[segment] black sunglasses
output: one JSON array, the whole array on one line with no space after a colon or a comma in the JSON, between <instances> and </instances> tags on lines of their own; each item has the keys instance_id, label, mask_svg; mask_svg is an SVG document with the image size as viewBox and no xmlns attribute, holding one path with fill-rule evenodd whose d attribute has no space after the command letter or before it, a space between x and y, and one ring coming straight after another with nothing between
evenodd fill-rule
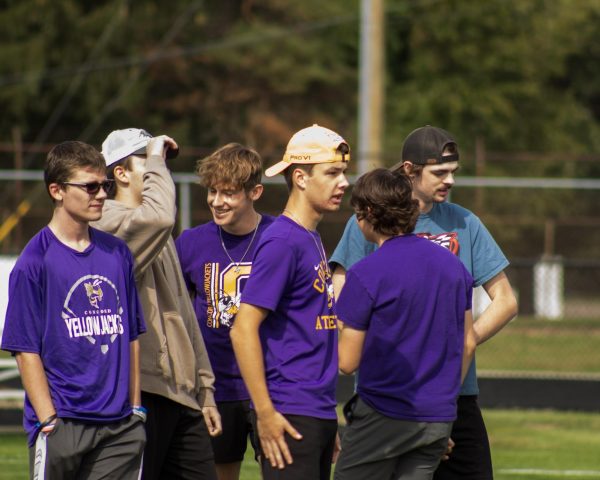
<instances>
[{"instance_id":1,"label":"black sunglasses","mask_svg":"<svg viewBox=\"0 0 600 480\"><path fill-rule=\"evenodd\" d=\"M98 193L101 188L106 192L108 192L112 186L115 180L108 180L108 179L101 182L80 183L68 182L62 182L62 185L66 185L79 187L84 189L89 195L94 195Z\"/></svg>"}]
</instances>

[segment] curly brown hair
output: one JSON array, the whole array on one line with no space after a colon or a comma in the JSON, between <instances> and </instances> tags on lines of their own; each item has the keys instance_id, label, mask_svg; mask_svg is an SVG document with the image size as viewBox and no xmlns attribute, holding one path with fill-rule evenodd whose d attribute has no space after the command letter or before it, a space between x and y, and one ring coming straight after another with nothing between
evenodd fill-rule
<instances>
[{"instance_id":1,"label":"curly brown hair","mask_svg":"<svg viewBox=\"0 0 600 480\"><path fill-rule=\"evenodd\" d=\"M256 185L260 184L262 175L262 160L259 154L253 149L237 143L230 143L223 146L207 157L200 160L196 163L196 172L200 179L200 184L207 188L223 183L232 185L238 188L242 188L247 192L253 189Z\"/></svg>"},{"instance_id":2,"label":"curly brown hair","mask_svg":"<svg viewBox=\"0 0 600 480\"><path fill-rule=\"evenodd\" d=\"M358 179L353 189L350 203L354 209L358 220L364 219L372 225L375 232L385 235L394 235L410 233L414 230L419 214L418 201L412 198L412 184L410 178L400 170L392 171L382 168L378 168L363 175Z\"/></svg>"}]
</instances>

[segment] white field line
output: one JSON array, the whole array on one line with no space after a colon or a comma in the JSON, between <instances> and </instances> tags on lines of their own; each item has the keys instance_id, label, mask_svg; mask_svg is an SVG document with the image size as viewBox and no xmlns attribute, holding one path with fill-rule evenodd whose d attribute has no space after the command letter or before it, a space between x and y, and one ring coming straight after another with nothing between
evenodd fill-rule
<instances>
[{"instance_id":1,"label":"white field line","mask_svg":"<svg viewBox=\"0 0 600 480\"><path fill-rule=\"evenodd\" d=\"M499 469L498 473L506 475L526 475L542 477L581 477L600 478L600 471L596 470L556 470L544 469L522 468L514 468L512 469Z\"/></svg>"}]
</instances>

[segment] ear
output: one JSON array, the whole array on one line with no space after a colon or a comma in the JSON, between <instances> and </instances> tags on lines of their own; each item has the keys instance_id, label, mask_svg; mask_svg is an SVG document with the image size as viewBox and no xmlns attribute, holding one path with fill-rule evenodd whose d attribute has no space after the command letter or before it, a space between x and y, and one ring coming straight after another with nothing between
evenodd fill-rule
<instances>
[{"instance_id":1,"label":"ear","mask_svg":"<svg viewBox=\"0 0 600 480\"><path fill-rule=\"evenodd\" d=\"M411 178L415 176L413 172L413 168L414 164L412 162L408 161L404 161L402 165L402 167L406 175L410 176Z\"/></svg>"},{"instance_id":2,"label":"ear","mask_svg":"<svg viewBox=\"0 0 600 480\"><path fill-rule=\"evenodd\" d=\"M63 193L64 191L61 184L56 183L52 183L48 186L48 190L51 197L56 201L62 201L63 199Z\"/></svg>"},{"instance_id":3,"label":"ear","mask_svg":"<svg viewBox=\"0 0 600 480\"><path fill-rule=\"evenodd\" d=\"M117 181L121 183L127 184L130 182L129 177L128 170L123 167L122 165L114 166L113 173L115 181Z\"/></svg>"},{"instance_id":4,"label":"ear","mask_svg":"<svg viewBox=\"0 0 600 480\"><path fill-rule=\"evenodd\" d=\"M296 168L292 173L292 180L293 184L297 186L299 190L304 190L306 187L306 179L307 173L303 170L299 168Z\"/></svg>"},{"instance_id":5,"label":"ear","mask_svg":"<svg viewBox=\"0 0 600 480\"><path fill-rule=\"evenodd\" d=\"M251 189L248 193L248 196L250 200L254 202L258 200L261 196L264 190L264 188L262 184L257 184L256 186Z\"/></svg>"}]
</instances>

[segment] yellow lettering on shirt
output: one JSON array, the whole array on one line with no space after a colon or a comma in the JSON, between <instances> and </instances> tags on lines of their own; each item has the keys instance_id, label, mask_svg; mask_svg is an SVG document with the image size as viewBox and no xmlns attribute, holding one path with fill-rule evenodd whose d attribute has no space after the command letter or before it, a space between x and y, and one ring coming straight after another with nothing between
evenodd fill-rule
<instances>
[{"instance_id":1,"label":"yellow lettering on shirt","mask_svg":"<svg viewBox=\"0 0 600 480\"><path fill-rule=\"evenodd\" d=\"M337 315L322 315L317 317L316 321L316 325L315 330L331 330L337 328Z\"/></svg>"}]
</instances>

